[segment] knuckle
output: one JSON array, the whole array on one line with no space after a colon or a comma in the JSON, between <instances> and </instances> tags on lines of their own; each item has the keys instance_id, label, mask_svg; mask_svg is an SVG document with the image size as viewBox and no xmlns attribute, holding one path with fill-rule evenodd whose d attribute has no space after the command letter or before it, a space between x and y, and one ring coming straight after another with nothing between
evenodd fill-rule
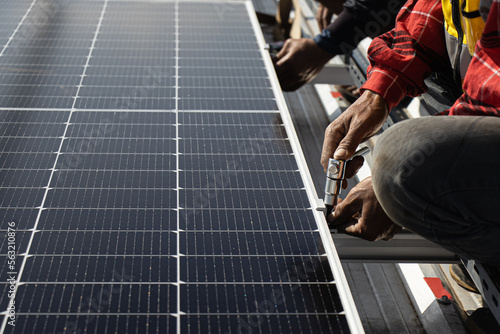
<instances>
[{"instance_id":1,"label":"knuckle","mask_svg":"<svg viewBox=\"0 0 500 334\"><path fill-rule=\"evenodd\" d=\"M363 236L365 233L364 229L359 222L358 220L358 224L355 225L353 229L353 232L358 235Z\"/></svg>"},{"instance_id":2,"label":"knuckle","mask_svg":"<svg viewBox=\"0 0 500 334\"><path fill-rule=\"evenodd\" d=\"M333 136L337 133L338 127L336 122L331 122L327 127L325 131L325 136L329 136L329 137Z\"/></svg>"},{"instance_id":3,"label":"knuckle","mask_svg":"<svg viewBox=\"0 0 500 334\"><path fill-rule=\"evenodd\" d=\"M351 146L353 144L355 133L351 131L348 131L348 132L342 141L342 146Z\"/></svg>"},{"instance_id":4,"label":"knuckle","mask_svg":"<svg viewBox=\"0 0 500 334\"><path fill-rule=\"evenodd\" d=\"M363 237L363 239L370 241L376 241L378 236L372 232L360 218L359 230L359 234Z\"/></svg>"}]
</instances>

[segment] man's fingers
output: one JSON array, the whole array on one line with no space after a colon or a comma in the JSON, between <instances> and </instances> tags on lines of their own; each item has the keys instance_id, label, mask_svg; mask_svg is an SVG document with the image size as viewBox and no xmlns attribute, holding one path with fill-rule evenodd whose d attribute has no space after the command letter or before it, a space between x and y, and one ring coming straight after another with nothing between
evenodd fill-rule
<instances>
[{"instance_id":1,"label":"man's fingers","mask_svg":"<svg viewBox=\"0 0 500 334\"><path fill-rule=\"evenodd\" d=\"M286 89L282 86L287 85L288 85L292 75L293 75L292 71L290 71L290 66L288 62L288 61L290 57L290 52L289 54L287 50L286 53L282 53L280 59L277 55L275 65L275 70L281 85L283 89Z\"/></svg>"},{"instance_id":2,"label":"man's fingers","mask_svg":"<svg viewBox=\"0 0 500 334\"><path fill-rule=\"evenodd\" d=\"M322 30L327 28L329 24L328 14L327 16L323 16L322 25L323 29L322 27Z\"/></svg>"},{"instance_id":3,"label":"man's fingers","mask_svg":"<svg viewBox=\"0 0 500 334\"><path fill-rule=\"evenodd\" d=\"M328 14L328 11L326 7L323 7L323 10L319 11L318 10L319 17L319 21L320 31L321 31L326 28L328 24L326 22Z\"/></svg>"},{"instance_id":4,"label":"man's fingers","mask_svg":"<svg viewBox=\"0 0 500 334\"><path fill-rule=\"evenodd\" d=\"M377 235L373 234L367 233L365 224L361 218L357 217L351 217L348 221L344 223L339 225L335 225L335 229L336 229L338 233L343 233L352 236L360 238L371 241L377 240Z\"/></svg>"},{"instance_id":5,"label":"man's fingers","mask_svg":"<svg viewBox=\"0 0 500 334\"><path fill-rule=\"evenodd\" d=\"M321 3L320 2L316 16L316 20L317 20L320 31L327 28L331 22L334 13L338 14L342 11L342 6L343 0L340 4L336 4L332 7L330 2L327 6Z\"/></svg>"},{"instance_id":6,"label":"man's fingers","mask_svg":"<svg viewBox=\"0 0 500 334\"><path fill-rule=\"evenodd\" d=\"M367 226L365 222L363 222L363 217L356 219L356 222L350 225L345 228L345 233L352 236L361 238L370 241L376 241L379 239L378 235L374 233L366 228Z\"/></svg>"},{"instance_id":7,"label":"man's fingers","mask_svg":"<svg viewBox=\"0 0 500 334\"><path fill-rule=\"evenodd\" d=\"M326 29L329 25L331 21L333 16L333 12L329 11L325 11L323 19L323 24L324 28L322 29Z\"/></svg>"},{"instance_id":8,"label":"man's fingers","mask_svg":"<svg viewBox=\"0 0 500 334\"><path fill-rule=\"evenodd\" d=\"M368 90L367 89L355 103L354 103L335 120L327 129L329 131L325 133L325 139L322 160L323 167L327 167L328 159L333 156L337 159L342 159L346 160L353 156L358 145L364 140L375 134L382 126L387 118L388 112L387 105L383 97Z\"/></svg>"},{"instance_id":9,"label":"man's fingers","mask_svg":"<svg viewBox=\"0 0 500 334\"><path fill-rule=\"evenodd\" d=\"M336 126L335 123L331 123L325 131L324 140L321 159L321 163L324 168L325 172L328 166L329 159L333 157L333 155L339 144L342 140L346 131L342 127Z\"/></svg>"},{"instance_id":10,"label":"man's fingers","mask_svg":"<svg viewBox=\"0 0 500 334\"><path fill-rule=\"evenodd\" d=\"M279 60L282 58L287 54L288 54L288 51L291 45L291 39L287 39L284 44L280 51L276 54L276 58Z\"/></svg>"},{"instance_id":11,"label":"man's fingers","mask_svg":"<svg viewBox=\"0 0 500 334\"><path fill-rule=\"evenodd\" d=\"M306 39L288 39L284 44L283 48L277 56L277 60L275 64L275 69L283 91L291 91L295 90L303 85L304 81L302 77L302 73L303 59L305 54L303 49L307 41Z\"/></svg>"},{"instance_id":12,"label":"man's fingers","mask_svg":"<svg viewBox=\"0 0 500 334\"><path fill-rule=\"evenodd\" d=\"M278 58L275 64L275 69L278 75L285 74L289 65L288 61L290 57L290 54L287 54L282 57L283 58Z\"/></svg>"},{"instance_id":13,"label":"man's fingers","mask_svg":"<svg viewBox=\"0 0 500 334\"><path fill-rule=\"evenodd\" d=\"M281 59L276 63L275 67L276 73L278 77L281 87L283 91L287 91L291 89L292 85L294 85L296 80L296 76L294 72L290 69L290 65L285 61L288 59L288 56L284 56L286 57Z\"/></svg>"},{"instance_id":14,"label":"man's fingers","mask_svg":"<svg viewBox=\"0 0 500 334\"><path fill-rule=\"evenodd\" d=\"M362 199L358 196L353 196L350 192L345 199L340 203L336 207L333 213L333 217L332 225L336 226L337 225L341 225L351 221L354 215L360 212L362 208L363 203Z\"/></svg>"},{"instance_id":15,"label":"man's fingers","mask_svg":"<svg viewBox=\"0 0 500 334\"><path fill-rule=\"evenodd\" d=\"M316 19L318 24L319 30L322 31L323 29L322 16L323 18L323 10L326 8L320 3L318 7L316 15Z\"/></svg>"},{"instance_id":16,"label":"man's fingers","mask_svg":"<svg viewBox=\"0 0 500 334\"><path fill-rule=\"evenodd\" d=\"M348 234L351 232L347 232L352 230L352 226L356 224L357 224L358 220L356 218L352 218L347 222L339 225L335 225L335 228L339 234L340 233Z\"/></svg>"},{"instance_id":17,"label":"man's fingers","mask_svg":"<svg viewBox=\"0 0 500 334\"><path fill-rule=\"evenodd\" d=\"M345 227L343 231L346 234L353 236L358 237L362 234L360 228L359 219L352 219L352 221L347 225Z\"/></svg>"},{"instance_id":18,"label":"man's fingers","mask_svg":"<svg viewBox=\"0 0 500 334\"><path fill-rule=\"evenodd\" d=\"M385 240L389 240L393 235L402 229L392 221L383 210L375 196L370 176L359 183L335 209L334 213L327 218L329 225L336 227L338 231L370 241Z\"/></svg>"},{"instance_id":19,"label":"man's fingers","mask_svg":"<svg viewBox=\"0 0 500 334\"><path fill-rule=\"evenodd\" d=\"M274 64L276 73L277 73L279 79L281 83L286 83L286 81L290 79L291 75L294 75L290 69L290 60L293 55L292 48L293 43L291 39L287 39L282 48L276 56L276 60Z\"/></svg>"},{"instance_id":20,"label":"man's fingers","mask_svg":"<svg viewBox=\"0 0 500 334\"><path fill-rule=\"evenodd\" d=\"M360 143L364 140L365 134L363 131L359 131L351 127L348 132L346 136L341 140L333 156L336 159L341 159L346 160L352 157Z\"/></svg>"},{"instance_id":21,"label":"man's fingers","mask_svg":"<svg viewBox=\"0 0 500 334\"><path fill-rule=\"evenodd\" d=\"M366 212L357 213L351 217L348 221L340 225L335 227L339 233L344 233L348 235L364 239L370 241L375 241L380 238L376 230L370 229L368 223L367 225L365 221L365 217L370 214L369 210L365 210Z\"/></svg>"}]
</instances>

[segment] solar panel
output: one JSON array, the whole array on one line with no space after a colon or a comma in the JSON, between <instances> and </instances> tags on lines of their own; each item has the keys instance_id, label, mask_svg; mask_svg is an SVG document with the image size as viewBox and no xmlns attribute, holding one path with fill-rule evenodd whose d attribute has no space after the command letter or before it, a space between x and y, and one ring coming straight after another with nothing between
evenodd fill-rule
<instances>
[{"instance_id":1,"label":"solar panel","mask_svg":"<svg viewBox=\"0 0 500 334\"><path fill-rule=\"evenodd\" d=\"M322 215L314 209L315 196L295 134L263 44L251 3L243 1L74 1L5 0L0 15L0 198L2 273L0 307L3 311L2 333L76 333L327 332L342 333L363 331Z\"/></svg>"}]
</instances>

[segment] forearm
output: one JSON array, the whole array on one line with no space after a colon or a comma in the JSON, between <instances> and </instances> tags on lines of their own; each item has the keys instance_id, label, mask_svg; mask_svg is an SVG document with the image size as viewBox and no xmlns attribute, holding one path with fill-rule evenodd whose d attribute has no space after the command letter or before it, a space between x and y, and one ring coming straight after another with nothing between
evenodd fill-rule
<instances>
[{"instance_id":1,"label":"forearm","mask_svg":"<svg viewBox=\"0 0 500 334\"><path fill-rule=\"evenodd\" d=\"M316 43L323 49L333 54L344 54L354 49L361 40L367 37L374 37L389 30L394 27L395 17L405 0L393 0L388 2L382 1L367 1L357 0L355 1L347 1L344 5L344 9L332 23L315 38Z\"/></svg>"},{"instance_id":2,"label":"forearm","mask_svg":"<svg viewBox=\"0 0 500 334\"><path fill-rule=\"evenodd\" d=\"M362 90L368 89L381 95L391 109L399 103L404 96L418 96L427 90L423 80L436 69L444 66L448 66L444 36L443 17L440 0L409 0L398 16L395 29L375 39L370 46L369 53L370 66L368 70L368 81L363 85Z\"/></svg>"},{"instance_id":3,"label":"forearm","mask_svg":"<svg viewBox=\"0 0 500 334\"><path fill-rule=\"evenodd\" d=\"M357 43L363 38L358 37L359 40L355 43L356 37L353 29L355 26L356 22L355 18L350 11L344 9L332 23L318 35L314 39L317 45L326 51L332 54L344 54L355 48Z\"/></svg>"}]
</instances>

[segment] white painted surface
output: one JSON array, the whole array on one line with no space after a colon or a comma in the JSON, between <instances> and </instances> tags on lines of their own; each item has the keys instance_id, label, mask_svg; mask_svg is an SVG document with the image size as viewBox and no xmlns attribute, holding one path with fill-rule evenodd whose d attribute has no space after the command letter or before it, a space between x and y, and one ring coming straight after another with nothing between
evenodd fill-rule
<instances>
[{"instance_id":1,"label":"white painted surface","mask_svg":"<svg viewBox=\"0 0 500 334\"><path fill-rule=\"evenodd\" d=\"M371 176L371 171L370 167L366 161L366 159L365 158L365 162L361 168L356 175L356 178L358 182L359 182L368 177ZM369 152L368 154L370 154Z\"/></svg>"},{"instance_id":2,"label":"white painted surface","mask_svg":"<svg viewBox=\"0 0 500 334\"><path fill-rule=\"evenodd\" d=\"M421 98L413 98L409 105L407 107L408 114L413 118L417 118L425 116L430 116L430 114L426 108L423 104L421 100Z\"/></svg>"},{"instance_id":3,"label":"white painted surface","mask_svg":"<svg viewBox=\"0 0 500 334\"><path fill-rule=\"evenodd\" d=\"M342 111L339 103L337 99L333 98L331 94L331 86L327 84L315 84L314 86L317 92L324 109L327 115L329 120L332 121L336 119L340 115Z\"/></svg>"},{"instance_id":4,"label":"white painted surface","mask_svg":"<svg viewBox=\"0 0 500 334\"><path fill-rule=\"evenodd\" d=\"M406 284L409 295L412 300L417 313L427 334L444 334L451 333L455 334L446 320L446 317L432 291L424 279L424 275L418 264L398 264L401 272L401 275Z\"/></svg>"},{"instance_id":5,"label":"white painted surface","mask_svg":"<svg viewBox=\"0 0 500 334\"><path fill-rule=\"evenodd\" d=\"M431 290L427 284L424 280L424 276L421 270L417 264L398 264L401 270L415 299L416 306L418 307L417 311L418 311L422 314L425 312L435 299L435 297Z\"/></svg>"}]
</instances>

